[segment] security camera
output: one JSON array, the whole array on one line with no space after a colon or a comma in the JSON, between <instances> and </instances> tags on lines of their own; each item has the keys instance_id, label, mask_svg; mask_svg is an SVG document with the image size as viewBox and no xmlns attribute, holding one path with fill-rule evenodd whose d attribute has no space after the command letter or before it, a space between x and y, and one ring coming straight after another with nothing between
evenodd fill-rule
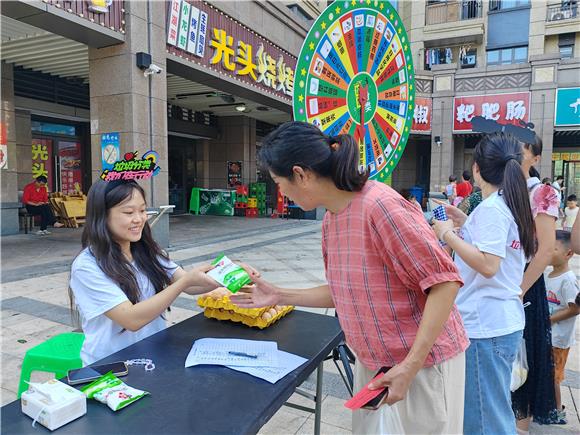
<instances>
[{"instance_id":1,"label":"security camera","mask_svg":"<svg viewBox=\"0 0 580 435\"><path fill-rule=\"evenodd\" d=\"M153 74L160 74L162 71L163 73L163 68L160 67L154 64L150 64L144 71L144 76L146 77Z\"/></svg>"}]
</instances>

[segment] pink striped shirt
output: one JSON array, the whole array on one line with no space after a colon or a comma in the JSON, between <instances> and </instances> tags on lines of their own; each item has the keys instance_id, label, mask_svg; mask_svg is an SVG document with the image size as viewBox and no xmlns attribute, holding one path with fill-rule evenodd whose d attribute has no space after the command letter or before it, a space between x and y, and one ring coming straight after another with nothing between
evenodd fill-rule
<instances>
[{"instance_id":1,"label":"pink striped shirt","mask_svg":"<svg viewBox=\"0 0 580 435\"><path fill-rule=\"evenodd\" d=\"M327 211L323 222L322 247L327 279L346 340L361 362L369 368L375 370L382 366L391 367L401 362L407 355L414 341L426 302L428 290L436 284L452 281L462 283L458 270L449 255L441 249L433 232L418 209L385 184L369 181L344 210L336 214ZM464 351L469 344L460 315L454 306L441 334L437 339L425 362L425 367L441 363Z\"/></svg>"}]
</instances>

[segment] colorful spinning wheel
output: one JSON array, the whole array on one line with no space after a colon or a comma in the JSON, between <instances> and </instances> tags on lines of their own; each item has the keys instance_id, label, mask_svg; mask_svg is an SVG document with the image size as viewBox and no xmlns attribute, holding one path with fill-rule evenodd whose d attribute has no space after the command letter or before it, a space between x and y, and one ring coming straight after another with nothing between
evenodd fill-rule
<instances>
[{"instance_id":1,"label":"colorful spinning wheel","mask_svg":"<svg viewBox=\"0 0 580 435\"><path fill-rule=\"evenodd\" d=\"M405 147L411 129L414 105L414 73L408 36L397 11L387 1L353 0L349 2L335 1L319 16L306 37L298 59L293 99L294 119L311 123L317 126L325 133L333 136L347 133L353 135L359 144L361 168L367 168L372 179L385 181L397 164Z\"/></svg>"}]
</instances>

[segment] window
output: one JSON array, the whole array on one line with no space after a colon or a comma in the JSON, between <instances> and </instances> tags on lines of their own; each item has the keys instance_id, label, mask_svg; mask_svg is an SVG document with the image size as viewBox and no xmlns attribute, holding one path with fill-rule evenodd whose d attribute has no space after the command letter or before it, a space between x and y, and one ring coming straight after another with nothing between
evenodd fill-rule
<instances>
[{"instance_id":1,"label":"window","mask_svg":"<svg viewBox=\"0 0 580 435\"><path fill-rule=\"evenodd\" d=\"M523 63L527 62L528 52L528 46L524 47L517 47L493 50L487 50L487 65L504 65L518 63Z\"/></svg>"},{"instance_id":2,"label":"window","mask_svg":"<svg viewBox=\"0 0 580 435\"><path fill-rule=\"evenodd\" d=\"M510 9L518 7L525 6L529 5L530 1L528 0L490 0L489 11L496 11Z\"/></svg>"},{"instance_id":3,"label":"window","mask_svg":"<svg viewBox=\"0 0 580 435\"><path fill-rule=\"evenodd\" d=\"M559 34L559 51L562 58L572 58L574 53L575 33L568 33L566 34Z\"/></svg>"},{"instance_id":4,"label":"window","mask_svg":"<svg viewBox=\"0 0 580 435\"><path fill-rule=\"evenodd\" d=\"M513 49L514 56L513 54L514 63L523 63L527 61L527 56L528 48L526 47L518 47Z\"/></svg>"},{"instance_id":5,"label":"window","mask_svg":"<svg viewBox=\"0 0 580 435\"><path fill-rule=\"evenodd\" d=\"M499 50L492 50L487 52L487 61L488 65L493 64L498 64L499 62Z\"/></svg>"}]
</instances>

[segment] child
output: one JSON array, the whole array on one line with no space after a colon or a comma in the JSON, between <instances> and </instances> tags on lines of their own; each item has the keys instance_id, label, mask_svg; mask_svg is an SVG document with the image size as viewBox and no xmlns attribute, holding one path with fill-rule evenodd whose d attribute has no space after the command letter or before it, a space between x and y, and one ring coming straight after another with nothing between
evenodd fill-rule
<instances>
[{"instance_id":1,"label":"child","mask_svg":"<svg viewBox=\"0 0 580 435\"><path fill-rule=\"evenodd\" d=\"M484 136L474 149L473 179L481 187L483 200L469 217L457 208L447 205L446 210L450 220L434 222L434 228L441 241L446 243L455 253L455 257L464 285L459 292L456 302L463 319L471 343L466 353L465 411L463 434L515 434L516 427L511 406L510 381L515 352L522 340L525 314L520 298L521 290L520 285L524 270L526 257L532 257L535 249L533 222L526 181L520 167L523 156L519 142L511 136L502 132ZM461 227L461 236L454 232L454 227Z\"/></svg>"},{"instance_id":2,"label":"child","mask_svg":"<svg viewBox=\"0 0 580 435\"><path fill-rule=\"evenodd\" d=\"M570 348L574 343L574 337L576 317L579 313L579 308L575 301L580 290L575 274L569 267L569 261L574 255L570 247L570 233L562 230L556 230L556 244L550 263L553 267L552 272L544 274L550 313L550 319L552 326L552 348L554 359L554 378L556 402L558 413L557 424L567 424L566 415L561 402L560 384L564 378L564 370Z\"/></svg>"},{"instance_id":3,"label":"child","mask_svg":"<svg viewBox=\"0 0 580 435\"><path fill-rule=\"evenodd\" d=\"M450 175L449 178L449 183L445 188L444 193L446 196L450 204L453 204L455 199L457 196L457 189L456 191L457 183L457 177L454 175Z\"/></svg>"},{"instance_id":4,"label":"child","mask_svg":"<svg viewBox=\"0 0 580 435\"><path fill-rule=\"evenodd\" d=\"M85 339L81 351L81 360L87 365L118 351L165 328L163 314L177 297L184 291L191 294L203 293L220 286L205 274L212 266L202 266L186 272L170 260L153 239L147 219L144 190L134 181L115 181L109 182L98 180L88 192L86 221L82 236L83 251L77 256L72 265L69 293L72 311L76 307L80 315Z\"/></svg>"},{"instance_id":5,"label":"child","mask_svg":"<svg viewBox=\"0 0 580 435\"><path fill-rule=\"evenodd\" d=\"M462 323L454 303L461 280L450 257L443 251L420 210L384 183L369 180L358 169L359 156L357 143L351 135L327 136L315 126L300 122L287 122L263 139L260 157L261 166L268 171L283 193L306 211L322 206L327 209L322 228L322 250L327 283L311 289L289 289L277 287L252 274L255 286L230 297L241 308L283 304L317 307L335 307L349 347L356 353L354 390L358 391L372 379L380 367L390 367L389 371L371 385L375 389L388 387L388 392L379 410L358 410L353 413L353 433L458 433L462 432L465 361L464 351L468 343Z\"/></svg>"},{"instance_id":6,"label":"child","mask_svg":"<svg viewBox=\"0 0 580 435\"><path fill-rule=\"evenodd\" d=\"M566 207L564 211L564 216L562 221L562 225L563 229L567 231L571 231L578 214L579 207L577 205L577 199L576 195L572 194L567 197L566 203Z\"/></svg>"}]
</instances>

